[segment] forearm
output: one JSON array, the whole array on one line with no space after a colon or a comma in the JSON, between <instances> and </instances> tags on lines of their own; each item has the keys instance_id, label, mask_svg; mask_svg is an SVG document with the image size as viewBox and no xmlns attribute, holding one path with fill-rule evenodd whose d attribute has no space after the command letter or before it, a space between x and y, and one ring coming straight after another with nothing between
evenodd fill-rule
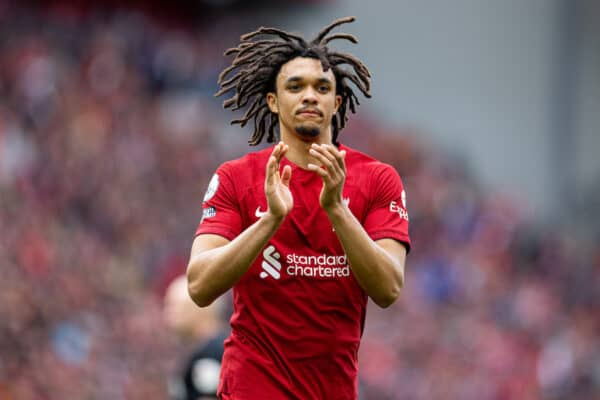
<instances>
[{"instance_id":1,"label":"forearm","mask_svg":"<svg viewBox=\"0 0 600 400\"><path fill-rule=\"evenodd\" d=\"M210 304L219 296L229 289L244 275L278 228L283 220L268 214L261 218L233 240L222 246L210 249L193 248L187 270L189 292L193 300L200 306L206 306Z\"/></svg>"},{"instance_id":2,"label":"forearm","mask_svg":"<svg viewBox=\"0 0 600 400\"><path fill-rule=\"evenodd\" d=\"M341 205L327 213L343 248L347 256L354 275L360 285L376 304L382 307L386 307L392 304L398 296L403 285L404 279L404 260L397 260L384 249L370 238L348 207Z\"/></svg>"}]
</instances>

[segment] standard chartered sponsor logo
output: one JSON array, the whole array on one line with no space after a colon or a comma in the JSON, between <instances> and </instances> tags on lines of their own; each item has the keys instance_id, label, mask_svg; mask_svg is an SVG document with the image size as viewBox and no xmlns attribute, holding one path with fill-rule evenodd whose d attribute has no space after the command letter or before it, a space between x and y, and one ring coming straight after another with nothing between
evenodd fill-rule
<instances>
[{"instance_id":1,"label":"standard chartered sponsor logo","mask_svg":"<svg viewBox=\"0 0 600 400\"><path fill-rule=\"evenodd\" d=\"M263 250L263 260L261 266L263 270L260 274L260 277L263 279L269 276L273 277L275 280L280 278L281 263L279 261L280 255L272 244Z\"/></svg>"},{"instance_id":2,"label":"standard chartered sponsor logo","mask_svg":"<svg viewBox=\"0 0 600 400\"><path fill-rule=\"evenodd\" d=\"M351 274L346 255L330 255L326 254L306 256L292 253L285 256L285 262L286 266L283 270L288 275L294 277L328 278L347 277ZM263 260L261 264L262 270L259 275L263 279L271 277L277 280L281 278L282 265L280 261L281 255L272 244L263 250Z\"/></svg>"},{"instance_id":3,"label":"standard chartered sponsor logo","mask_svg":"<svg viewBox=\"0 0 600 400\"><path fill-rule=\"evenodd\" d=\"M286 269L286 273L291 276L316 277L350 277L350 268L348 264L346 255L337 256L333 255L322 254L318 256L309 256L293 254L286 255L286 261L288 265Z\"/></svg>"}]
</instances>

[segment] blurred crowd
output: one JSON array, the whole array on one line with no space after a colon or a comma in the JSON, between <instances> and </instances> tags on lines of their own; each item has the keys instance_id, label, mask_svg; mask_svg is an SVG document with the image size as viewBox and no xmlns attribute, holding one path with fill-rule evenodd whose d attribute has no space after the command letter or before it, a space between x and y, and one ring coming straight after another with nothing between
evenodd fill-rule
<instances>
[{"instance_id":1,"label":"blurred crowd","mask_svg":"<svg viewBox=\"0 0 600 400\"><path fill-rule=\"evenodd\" d=\"M212 97L218 72L226 65L223 50L235 44L241 32L255 28L249 15L233 14L214 24L186 29L167 26L138 13L117 12L83 16L69 9L21 10L0 6L0 400L93 399L167 399L167 379L183 350L162 318L162 297L169 280L184 271L206 184L220 162L246 153L249 131L229 127L228 117ZM598 295L600 291L600 246L583 250L573 238L553 223L534 223L513 196L481 187L464 161L420 141L418 131L391 128L359 109L340 139L397 167L407 188L413 249L408 257L406 287L398 303L386 310L369 305L367 325L360 353L361 399L474 399L591 399L600 392L600 363Z\"/></svg>"}]
</instances>

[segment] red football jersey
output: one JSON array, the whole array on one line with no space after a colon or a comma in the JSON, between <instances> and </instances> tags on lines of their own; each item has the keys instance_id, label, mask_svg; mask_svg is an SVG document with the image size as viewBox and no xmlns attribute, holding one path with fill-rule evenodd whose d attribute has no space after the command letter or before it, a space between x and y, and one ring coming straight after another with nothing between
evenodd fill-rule
<instances>
[{"instance_id":1,"label":"red football jersey","mask_svg":"<svg viewBox=\"0 0 600 400\"><path fill-rule=\"evenodd\" d=\"M293 167L290 188L294 201L293 208L275 234L247 272L233 288L234 310L231 320L232 333L225 343L219 392L223 399L247 400L264 399L344 399L357 399L357 355L365 319L367 296L354 278L346 256L327 216L318 202L323 180L315 173L301 168L283 158L281 164ZM342 197L372 239L393 238L410 247L405 195L400 177L392 167L346 146L340 146L340 150L346 150L347 174ZM203 203L203 216L196 234L216 234L232 240L261 216L268 209L264 189L266 163L272 151L272 147L223 164L212 178Z\"/></svg>"}]
</instances>

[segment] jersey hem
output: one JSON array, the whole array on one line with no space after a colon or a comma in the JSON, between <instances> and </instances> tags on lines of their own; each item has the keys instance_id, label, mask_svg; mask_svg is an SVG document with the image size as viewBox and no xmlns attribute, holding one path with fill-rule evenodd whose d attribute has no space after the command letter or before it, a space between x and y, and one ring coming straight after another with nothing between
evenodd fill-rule
<instances>
[{"instance_id":1,"label":"jersey hem","mask_svg":"<svg viewBox=\"0 0 600 400\"><path fill-rule=\"evenodd\" d=\"M369 235L373 241L388 238L393 239L398 241L405 245L408 254L411 248L411 244L410 239L408 235L399 235L397 231L386 230L388 231L380 231L373 233L369 233Z\"/></svg>"},{"instance_id":2,"label":"jersey hem","mask_svg":"<svg viewBox=\"0 0 600 400\"><path fill-rule=\"evenodd\" d=\"M195 236L196 237L201 234L215 234L223 237L230 241L234 240L237 235L237 234L227 229L220 229L213 227L212 227L208 229L206 228L202 228L197 230Z\"/></svg>"}]
</instances>

